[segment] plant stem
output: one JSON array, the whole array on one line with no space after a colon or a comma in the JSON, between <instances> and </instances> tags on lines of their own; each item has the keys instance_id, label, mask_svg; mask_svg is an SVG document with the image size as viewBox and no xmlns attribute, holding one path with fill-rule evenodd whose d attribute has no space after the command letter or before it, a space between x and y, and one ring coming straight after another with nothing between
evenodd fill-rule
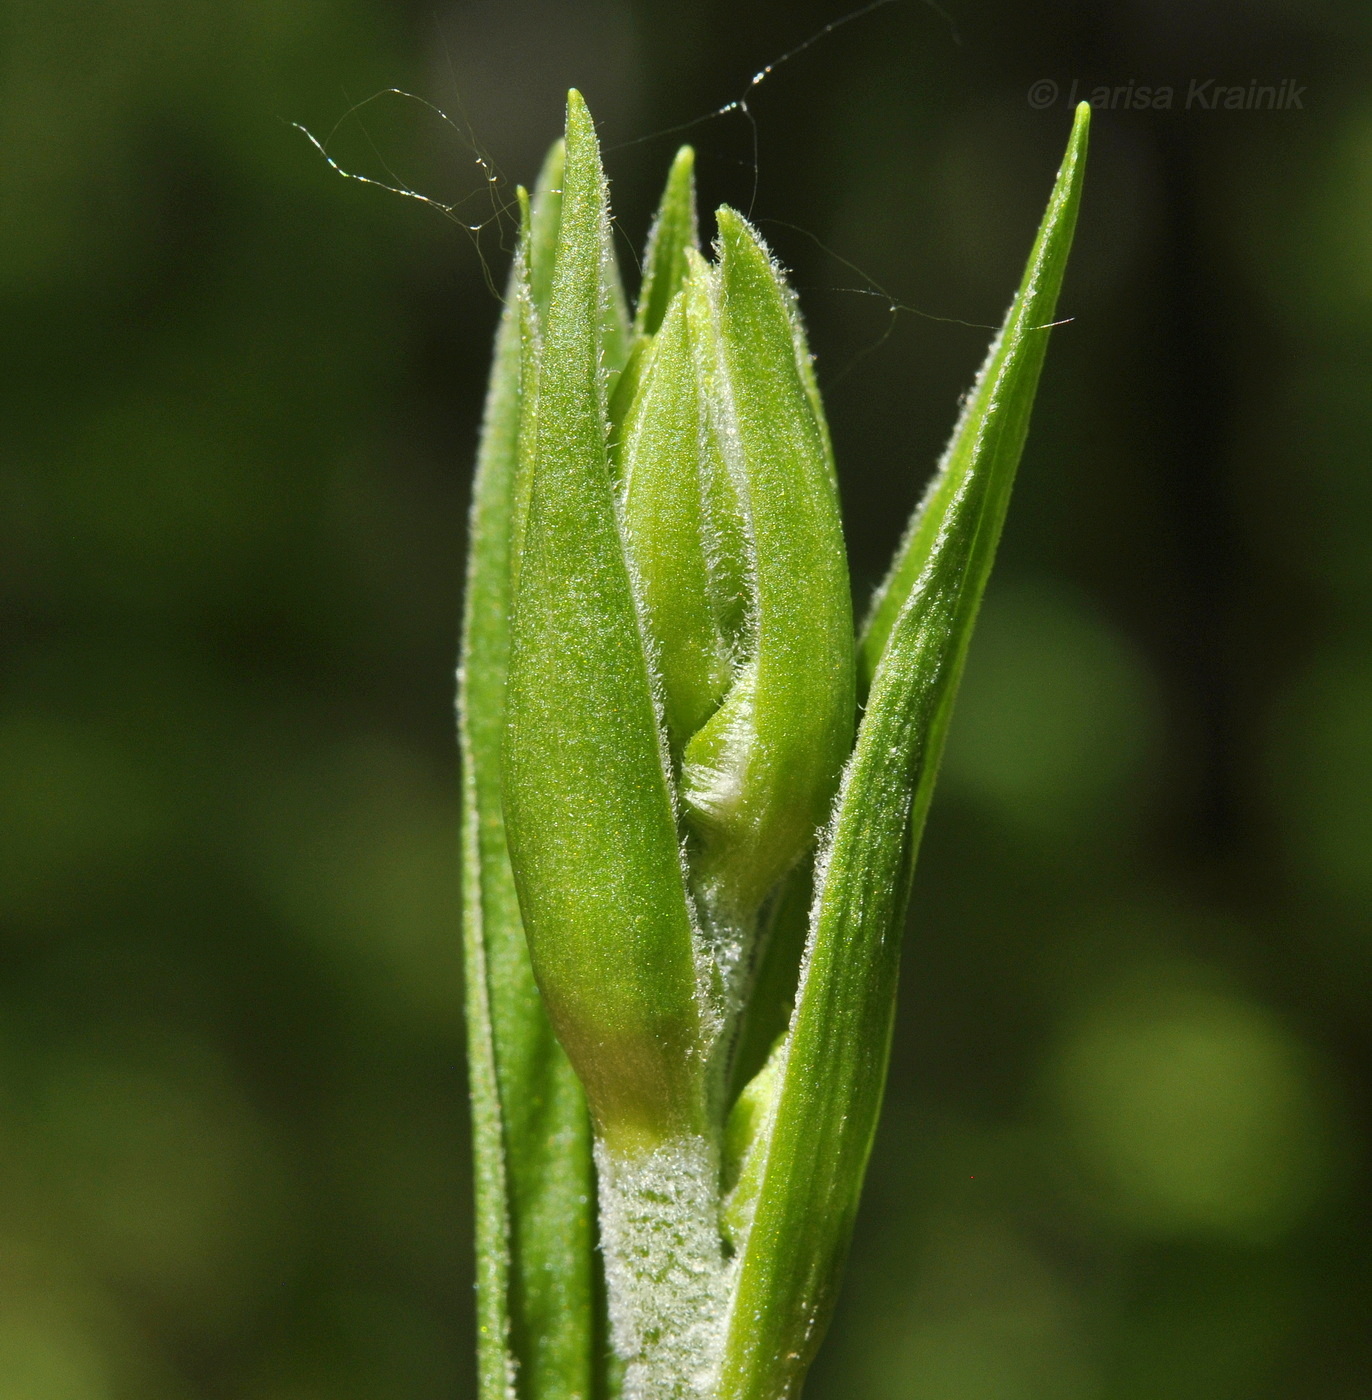
<instances>
[{"instance_id":1,"label":"plant stem","mask_svg":"<svg viewBox=\"0 0 1372 1400\"><path fill-rule=\"evenodd\" d=\"M624 1400L704 1400L715 1393L729 1287L730 1267L724 1258L719 1221L719 1150L716 1141L700 1134L672 1139L635 1155L614 1155L597 1143L602 1233L613 1343L617 1354L625 1361Z\"/></svg>"}]
</instances>

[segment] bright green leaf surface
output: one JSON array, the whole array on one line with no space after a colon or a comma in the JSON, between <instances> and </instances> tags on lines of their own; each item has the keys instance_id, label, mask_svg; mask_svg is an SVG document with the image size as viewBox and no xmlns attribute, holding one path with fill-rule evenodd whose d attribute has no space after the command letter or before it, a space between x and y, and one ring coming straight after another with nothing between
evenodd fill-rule
<instances>
[{"instance_id":1,"label":"bright green leaf surface","mask_svg":"<svg viewBox=\"0 0 1372 1400\"><path fill-rule=\"evenodd\" d=\"M730 1319L721 1394L729 1400L772 1400L794 1393L822 1335L848 1240L878 1114L888 1059L901 933L913 863L965 652L995 550L1022 445L1079 204L1089 113L1083 103L1021 287L960 421L941 471L867 630L872 688L853 757L846 771L830 842L817 867L817 896L796 1010L781 1065L758 1191Z\"/></svg>"},{"instance_id":2,"label":"bright green leaf surface","mask_svg":"<svg viewBox=\"0 0 1372 1400\"><path fill-rule=\"evenodd\" d=\"M708 410L696 372L696 360L686 296L677 297L652 346L650 361L624 429L622 456L625 537L651 634L657 639L657 669L661 684L668 732L675 754L716 709L732 677L728 648L712 604L703 489L702 443L708 432Z\"/></svg>"},{"instance_id":3,"label":"bright green leaf surface","mask_svg":"<svg viewBox=\"0 0 1372 1400\"><path fill-rule=\"evenodd\" d=\"M609 227L595 129L576 93L569 98L562 218L540 373L538 431L523 552L512 610L504 796L511 854L533 963L549 1014L582 1080L603 1137L627 1151L696 1125L700 1109L699 1024L691 918L684 888L664 745L658 730L651 679L616 515L606 444L605 387L601 378L602 272Z\"/></svg>"},{"instance_id":4,"label":"bright green leaf surface","mask_svg":"<svg viewBox=\"0 0 1372 1400\"><path fill-rule=\"evenodd\" d=\"M698 224L694 180L694 153L691 147L683 145L674 159L648 242L644 263L643 279L635 315L634 330L641 336L654 336L666 318L668 307L687 274L687 250L698 248Z\"/></svg>"}]
</instances>

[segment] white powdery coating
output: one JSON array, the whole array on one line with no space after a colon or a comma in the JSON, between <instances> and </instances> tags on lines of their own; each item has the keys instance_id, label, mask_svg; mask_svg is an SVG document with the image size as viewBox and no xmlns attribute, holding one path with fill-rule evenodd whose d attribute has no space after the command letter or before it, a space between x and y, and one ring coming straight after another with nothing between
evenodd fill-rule
<instances>
[{"instance_id":1,"label":"white powdery coating","mask_svg":"<svg viewBox=\"0 0 1372 1400\"><path fill-rule=\"evenodd\" d=\"M623 1400L702 1400L712 1394L717 1377L729 1287L729 1268L723 1257L719 1217L718 1150L703 1137L683 1137L631 1158L611 1156L600 1142L596 1144L602 1240L608 1290L612 1340L616 1353L626 1364Z\"/></svg>"}]
</instances>

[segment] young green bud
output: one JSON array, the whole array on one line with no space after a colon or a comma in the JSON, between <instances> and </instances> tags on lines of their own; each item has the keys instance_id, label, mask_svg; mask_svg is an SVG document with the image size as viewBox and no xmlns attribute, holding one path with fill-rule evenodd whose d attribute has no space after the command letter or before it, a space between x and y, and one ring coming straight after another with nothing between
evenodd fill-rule
<instances>
[{"instance_id":1,"label":"young green bud","mask_svg":"<svg viewBox=\"0 0 1372 1400\"><path fill-rule=\"evenodd\" d=\"M521 201L522 244L518 254L528 267L530 296L539 316L546 315L551 289L555 251L562 216L562 188L565 169L565 142L559 139L548 151L531 201Z\"/></svg>"},{"instance_id":2,"label":"young green bud","mask_svg":"<svg viewBox=\"0 0 1372 1400\"><path fill-rule=\"evenodd\" d=\"M583 1083L602 1139L628 1151L698 1127L701 1112L702 1036L691 911L684 887L669 772L659 734L652 680L618 526L606 448L605 384L602 378L604 258L609 223L593 125L577 93L569 98L562 216L538 377L537 427L512 610L503 791L510 850L532 961L551 1021Z\"/></svg>"},{"instance_id":3,"label":"young green bud","mask_svg":"<svg viewBox=\"0 0 1372 1400\"><path fill-rule=\"evenodd\" d=\"M747 559L744 653L724 703L685 746L682 793L698 847L694 863L707 907L714 917L733 923L748 921L776 882L808 847L825 818L853 735L855 691L851 601L842 532L826 437L808 376L808 360L789 292L761 239L739 215L725 207L718 212L720 262L712 282L713 363L708 367L715 429L740 506Z\"/></svg>"}]
</instances>

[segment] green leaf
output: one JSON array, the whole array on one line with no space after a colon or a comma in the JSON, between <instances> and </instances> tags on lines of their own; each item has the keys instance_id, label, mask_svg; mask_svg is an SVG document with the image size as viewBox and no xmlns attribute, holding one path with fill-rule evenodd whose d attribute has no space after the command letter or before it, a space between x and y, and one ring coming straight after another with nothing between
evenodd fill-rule
<instances>
[{"instance_id":1,"label":"green leaf","mask_svg":"<svg viewBox=\"0 0 1372 1400\"><path fill-rule=\"evenodd\" d=\"M698 225L694 179L694 152L690 146L682 146L673 161L648 242L644 262L643 279L636 311L634 329L638 336L654 336L666 318L668 307L687 276L687 249L698 249Z\"/></svg>"},{"instance_id":2,"label":"green leaf","mask_svg":"<svg viewBox=\"0 0 1372 1400\"><path fill-rule=\"evenodd\" d=\"M584 1085L601 1136L614 1151L632 1152L698 1127L703 1109L695 956L665 749L655 710L653 686L617 518L606 445L605 384L601 372L604 253L609 225L595 130L578 93L569 95L562 215L539 381L539 409L527 517L512 609L503 795L509 844L532 961L548 1013Z\"/></svg>"},{"instance_id":3,"label":"green leaf","mask_svg":"<svg viewBox=\"0 0 1372 1400\"><path fill-rule=\"evenodd\" d=\"M667 731L675 755L716 709L732 678L731 654L713 603L707 543L705 446L709 433L708 409L696 371L697 357L686 295L678 296L650 348L638 393L625 424L621 452L624 533L650 635L656 640L656 671L660 680Z\"/></svg>"},{"instance_id":4,"label":"green leaf","mask_svg":"<svg viewBox=\"0 0 1372 1400\"><path fill-rule=\"evenodd\" d=\"M1072 237L1081 188L1090 108L1082 105L1018 294L957 427L941 471L868 627L865 644L874 663L870 697L838 798L829 842L817 863L815 904L795 1014L775 1067L774 1099L751 1109L765 1123L757 1190L728 1328L720 1396L725 1400L771 1400L794 1394L823 1333L848 1241L880 1105L889 1053L902 927L916 853L966 648L999 537Z\"/></svg>"},{"instance_id":5,"label":"green leaf","mask_svg":"<svg viewBox=\"0 0 1372 1400\"><path fill-rule=\"evenodd\" d=\"M538 282L547 285L560 199L561 143L546 161L512 273L497 338L472 500L458 721L462 756L464 960L475 1165L479 1392L483 1400L507 1400L513 1393L536 1400L571 1400L588 1395L594 1357L590 1132L584 1096L537 997L509 862L501 803L500 763L504 729L511 557L520 435L530 377L527 355Z\"/></svg>"},{"instance_id":6,"label":"green leaf","mask_svg":"<svg viewBox=\"0 0 1372 1400\"><path fill-rule=\"evenodd\" d=\"M695 359L695 373L704 410L701 426L699 466L705 553L707 557L710 604L720 633L737 666L753 643L749 630L752 575L750 545L740 489L738 453L727 440L731 420L726 405L725 368L720 352L716 306L717 275L696 249L686 251L688 275L682 291Z\"/></svg>"},{"instance_id":7,"label":"green leaf","mask_svg":"<svg viewBox=\"0 0 1372 1400\"><path fill-rule=\"evenodd\" d=\"M854 694L851 605L845 551L827 443L797 352L799 333L792 299L760 238L737 213L725 207L718 212L720 262L715 278L715 317L719 350L712 396L743 520L748 556L747 655L723 704L686 747L682 778L683 798L700 846L694 865L707 905L726 921L748 921L780 877L803 854L825 816L852 738Z\"/></svg>"},{"instance_id":8,"label":"green leaf","mask_svg":"<svg viewBox=\"0 0 1372 1400\"><path fill-rule=\"evenodd\" d=\"M620 480L623 476L621 444L625 421L639 389L654 339L666 316L667 309L686 278L689 254L697 250L698 238L694 180L694 154L690 146L680 148L671 168L647 244L630 352L609 401L612 463Z\"/></svg>"}]
</instances>

